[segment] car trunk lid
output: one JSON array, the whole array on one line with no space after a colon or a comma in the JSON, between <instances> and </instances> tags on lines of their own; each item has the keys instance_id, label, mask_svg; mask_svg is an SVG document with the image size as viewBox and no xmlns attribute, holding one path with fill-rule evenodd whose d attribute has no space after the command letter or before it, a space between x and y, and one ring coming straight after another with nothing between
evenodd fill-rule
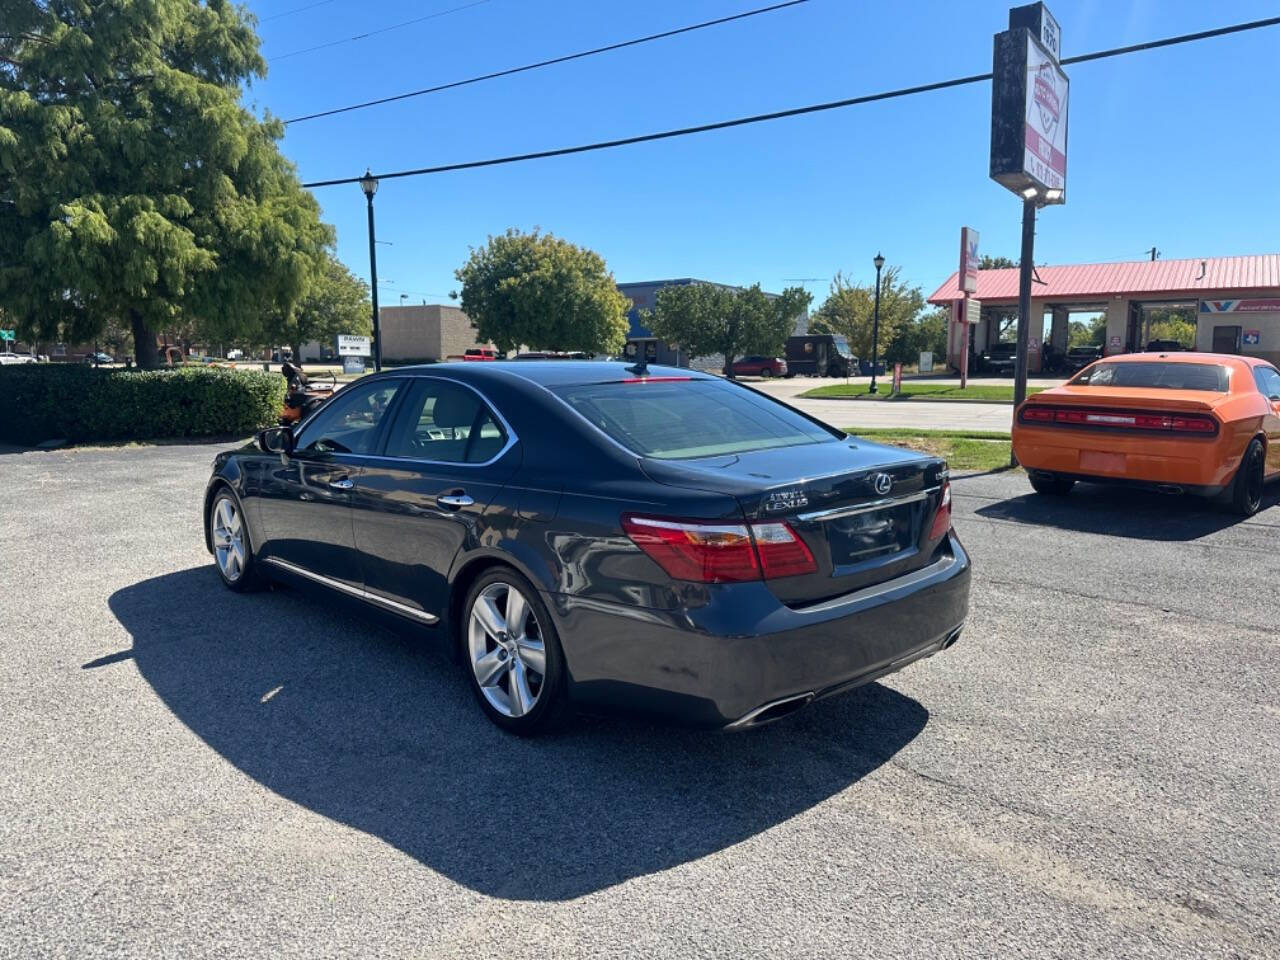
<instances>
[{"instance_id":1,"label":"car trunk lid","mask_svg":"<svg viewBox=\"0 0 1280 960\"><path fill-rule=\"evenodd\" d=\"M771 589L782 601L797 606L826 599L897 577L929 562L940 538L928 539L931 522L939 504L947 467L943 461L906 450L851 438L847 441L769 449L727 456L682 460L642 459L642 467L657 482L729 494L737 499L747 520L757 523L785 522L807 546L817 566L813 573L767 580Z\"/></svg>"}]
</instances>

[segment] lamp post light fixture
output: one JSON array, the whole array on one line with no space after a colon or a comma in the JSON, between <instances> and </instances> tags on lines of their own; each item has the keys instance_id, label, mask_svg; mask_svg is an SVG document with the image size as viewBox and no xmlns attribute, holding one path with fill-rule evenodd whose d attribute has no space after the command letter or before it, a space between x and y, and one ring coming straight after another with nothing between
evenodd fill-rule
<instances>
[{"instance_id":1,"label":"lamp post light fixture","mask_svg":"<svg viewBox=\"0 0 1280 960\"><path fill-rule=\"evenodd\" d=\"M873 262L876 270L876 279L873 322L873 342L872 375L869 391L872 395L877 393L876 377L878 361L878 337L881 282L881 272L886 259L878 252Z\"/></svg>"},{"instance_id":2,"label":"lamp post light fixture","mask_svg":"<svg viewBox=\"0 0 1280 960\"><path fill-rule=\"evenodd\" d=\"M373 340L372 348L375 373L381 369L381 348L376 259L376 242L373 201L380 183L367 168L366 173L358 182L367 200L368 230L370 262Z\"/></svg>"}]
</instances>

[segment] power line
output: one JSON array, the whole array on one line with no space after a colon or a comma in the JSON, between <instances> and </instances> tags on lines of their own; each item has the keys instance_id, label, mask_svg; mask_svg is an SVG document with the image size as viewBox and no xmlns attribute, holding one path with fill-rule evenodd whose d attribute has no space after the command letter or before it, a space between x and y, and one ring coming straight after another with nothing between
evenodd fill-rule
<instances>
[{"instance_id":1,"label":"power line","mask_svg":"<svg viewBox=\"0 0 1280 960\"><path fill-rule=\"evenodd\" d=\"M391 25L347 38L332 41L268 58L268 62L274 62L307 53L363 39L472 8L488 2L490 0L473 0L471 2Z\"/></svg>"},{"instance_id":2,"label":"power line","mask_svg":"<svg viewBox=\"0 0 1280 960\"><path fill-rule=\"evenodd\" d=\"M563 63L712 27L809 2L809 0L787 0L772 5L728 16L545 60L417 90L305 115L283 121L286 125L334 115L430 94Z\"/></svg>"},{"instance_id":3,"label":"power line","mask_svg":"<svg viewBox=\"0 0 1280 960\"><path fill-rule=\"evenodd\" d=\"M264 23L305 11L334 2L334 0L316 0L318 1L306 5L261 18L259 22Z\"/></svg>"},{"instance_id":4,"label":"power line","mask_svg":"<svg viewBox=\"0 0 1280 960\"><path fill-rule=\"evenodd\" d=\"M380 180L465 170L589 152L731 128L952 88L990 80L993 76L989 72L883 92L716 122L592 143L495 158L375 174ZM1279 16L1065 58L1060 61L1065 65L1101 59L1279 25ZM311 188L357 183L360 176L303 183L302 187Z\"/></svg>"}]
</instances>

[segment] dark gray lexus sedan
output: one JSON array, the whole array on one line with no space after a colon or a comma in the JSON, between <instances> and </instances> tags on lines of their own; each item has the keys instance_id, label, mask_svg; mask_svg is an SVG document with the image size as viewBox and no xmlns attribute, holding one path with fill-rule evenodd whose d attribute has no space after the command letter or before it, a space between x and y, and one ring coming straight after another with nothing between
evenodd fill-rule
<instances>
[{"instance_id":1,"label":"dark gray lexus sedan","mask_svg":"<svg viewBox=\"0 0 1280 960\"><path fill-rule=\"evenodd\" d=\"M848 690L951 646L965 624L970 575L968 558L951 527L950 489L944 461L850 437L748 387L688 370L594 362L548 361L423 366L370 375L342 390L299 426L265 431L252 446L218 455L205 498L205 541L228 588L243 591L273 578L320 585L436 629L455 644L480 705L493 722L516 733L534 733L574 705L651 713L701 725L741 728L775 720L821 697Z\"/></svg>"}]
</instances>

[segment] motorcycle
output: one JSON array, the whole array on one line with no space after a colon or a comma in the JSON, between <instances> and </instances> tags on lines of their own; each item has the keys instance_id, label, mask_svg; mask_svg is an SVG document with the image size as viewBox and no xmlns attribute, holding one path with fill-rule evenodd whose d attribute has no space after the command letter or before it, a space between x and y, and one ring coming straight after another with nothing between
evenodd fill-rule
<instances>
[{"instance_id":1,"label":"motorcycle","mask_svg":"<svg viewBox=\"0 0 1280 960\"><path fill-rule=\"evenodd\" d=\"M328 382L317 383L306 375L301 368L286 360L282 365L281 371L288 385L283 407L277 423L281 426L293 426L305 419L333 395L337 388L336 377L330 372Z\"/></svg>"}]
</instances>

